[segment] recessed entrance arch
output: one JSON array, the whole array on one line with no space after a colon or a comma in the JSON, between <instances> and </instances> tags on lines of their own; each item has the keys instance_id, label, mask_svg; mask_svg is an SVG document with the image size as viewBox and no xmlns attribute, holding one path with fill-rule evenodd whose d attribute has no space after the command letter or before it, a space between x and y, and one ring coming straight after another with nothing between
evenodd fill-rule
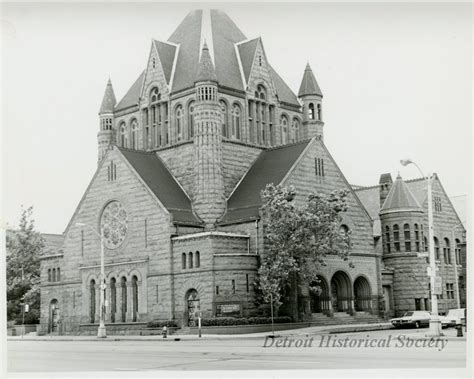
<instances>
[{"instance_id":1,"label":"recessed entrance arch","mask_svg":"<svg viewBox=\"0 0 474 379\"><path fill-rule=\"evenodd\" d=\"M59 313L60 309L59 308L59 304L57 299L53 299L50 303L50 313L49 311L50 317L49 325L50 327L50 332L58 332L59 328L59 319L60 315Z\"/></svg>"},{"instance_id":2,"label":"recessed entrance arch","mask_svg":"<svg viewBox=\"0 0 474 379\"><path fill-rule=\"evenodd\" d=\"M197 320L199 315L200 309L200 304L199 295L196 289L191 289L187 291L185 298L186 308L185 312L187 317L188 325L192 327L197 325Z\"/></svg>"},{"instance_id":3,"label":"recessed entrance arch","mask_svg":"<svg viewBox=\"0 0 474 379\"><path fill-rule=\"evenodd\" d=\"M349 276L345 272L341 271L337 271L332 277L331 282L331 293L333 310L336 312L351 312L352 290L351 282Z\"/></svg>"},{"instance_id":4,"label":"recessed entrance arch","mask_svg":"<svg viewBox=\"0 0 474 379\"><path fill-rule=\"evenodd\" d=\"M327 282L325 278L320 275L317 276L317 281L311 283L311 288L319 287L319 291L311 291L311 313L326 313L330 311L330 298L329 287Z\"/></svg>"},{"instance_id":5,"label":"recessed entrance arch","mask_svg":"<svg viewBox=\"0 0 474 379\"><path fill-rule=\"evenodd\" d=\"M372 307L372 296L370 284L365 277L359 276L354 282L354 293L355 311L371 311Z\"/></svg>"}]
</instances>

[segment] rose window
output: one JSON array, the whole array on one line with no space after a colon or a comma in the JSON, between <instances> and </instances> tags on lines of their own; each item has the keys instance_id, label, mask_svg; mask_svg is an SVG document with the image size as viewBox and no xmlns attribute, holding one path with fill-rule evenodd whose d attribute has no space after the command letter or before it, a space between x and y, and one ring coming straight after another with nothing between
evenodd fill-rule
<instances>
[{"instance_id":1,"label":"rose window","mask_svg":"<svg viewBox=\"0 0 474 379\"><path fill-rule=\"evenodd\" d=\"M108 249L114 249L120 246L125 239L127 231L127 214L121 203L117 201L109 202L102 213L101 222L104 244Z\"/></svg>"}]
</instances>

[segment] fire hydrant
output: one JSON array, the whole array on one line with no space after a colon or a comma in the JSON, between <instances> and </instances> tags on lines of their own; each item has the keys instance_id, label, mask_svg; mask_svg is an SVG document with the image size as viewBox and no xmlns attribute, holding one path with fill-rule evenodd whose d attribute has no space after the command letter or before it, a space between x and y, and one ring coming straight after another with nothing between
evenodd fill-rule
<instances>
[{"instance_id":1,"label":"fire hydrant","mask_svg":"<svg viewBox=\"0 0 474 379\"><path fill-rule=\"evenodd\" d=\"M462 324L459 320L457 323L456 321L456 325L455 327L457 331L457 337L463 337L462 326Z\"/></svg>"},{"instance_id":2,"label":"fire hydrant","mask_svg":"<svg viewBox=\"0 0 474 379\"><path fill-rule=\"evenodd\" d=\"M167 327L165 326L163 326L162 330L162 334L163 338L167 338Z\"/></svg>"}]
</instances>

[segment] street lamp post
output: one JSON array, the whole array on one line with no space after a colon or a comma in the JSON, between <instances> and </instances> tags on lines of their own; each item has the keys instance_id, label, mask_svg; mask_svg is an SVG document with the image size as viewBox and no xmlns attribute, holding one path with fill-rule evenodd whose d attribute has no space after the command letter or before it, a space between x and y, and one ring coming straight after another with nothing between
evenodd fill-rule
<instances>
[{"instance_id":1,"label":"street lamp post","mask_svg":"<svg viewBox=\"0 0 474 379\"><path fill-rule=\"evenodd\" d=\"M76 226L87 227L99 238L101 247L100 266L101 270L100 291L100 299L99 320L99 324L97 336L99 338L106 338L105 315L105 292L106 288L105 275L104 252L103 233L102 229L100 234L95 231L90 225L83 223L76 223Z\"/></svg>"},{"instance_id":2,"label":"street lamp post","mask_svg":"<svg viewBox=\"0 0 474 379\"><path fill-rule=\"evenodd\" d=\"M437 294L435 293L436 275L436 269L434 245L433 215L432 202L431 176L430 174L427 178L416 163L409 159L400 160L401 165L405 166L412 164L416 166L422 176L426 180L427 188L428 216L428 231L430 272L431 306L432 316L430 319L430 335L435 336L441 336L441 322L438 313L438 303Z\"/></svg>"}]
</instances>

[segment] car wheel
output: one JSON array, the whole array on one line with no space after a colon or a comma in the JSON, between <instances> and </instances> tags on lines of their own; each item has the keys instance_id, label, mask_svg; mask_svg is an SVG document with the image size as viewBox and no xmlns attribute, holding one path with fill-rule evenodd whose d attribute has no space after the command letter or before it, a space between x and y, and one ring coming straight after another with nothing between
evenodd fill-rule
<instances>
[{"instance_id":1,"label":"car wheel","mask_svg":"<svg viewBox=\"0 0 474 379\"><path fill-rule=\"evenodd\" d=\"M415 328L420 328L420 323L421 322L417 321L415 323Z\"/></svg>"}]
</instances>

